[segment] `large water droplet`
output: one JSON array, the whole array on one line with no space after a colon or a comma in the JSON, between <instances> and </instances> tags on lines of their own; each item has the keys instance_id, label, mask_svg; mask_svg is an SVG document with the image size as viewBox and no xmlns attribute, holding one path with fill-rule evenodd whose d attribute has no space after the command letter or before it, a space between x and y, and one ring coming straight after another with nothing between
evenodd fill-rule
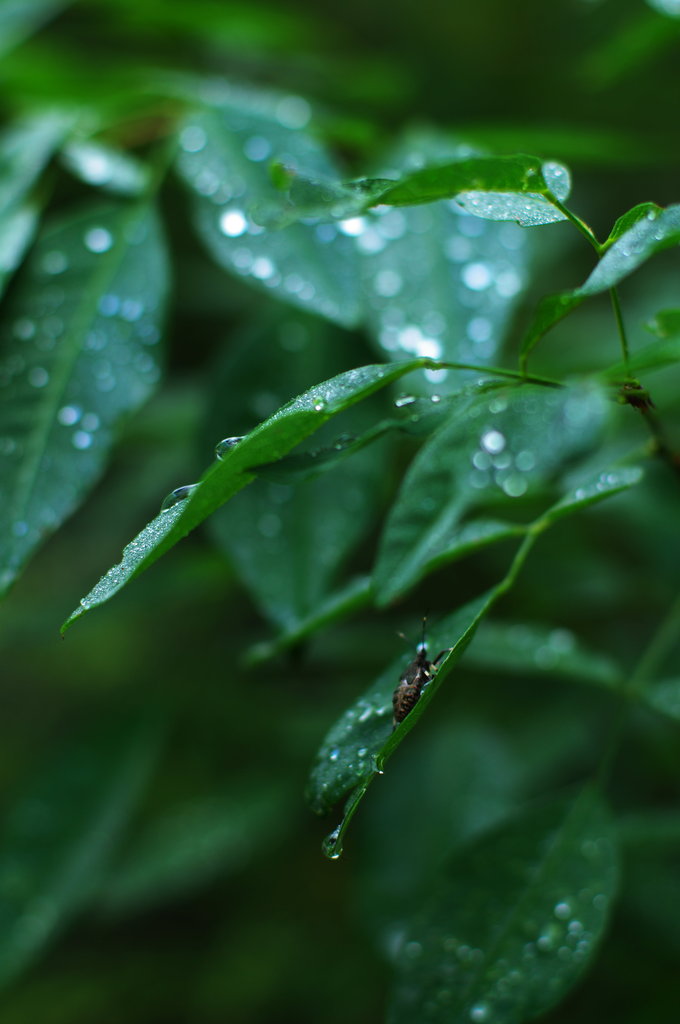
<instances>
[{"instance_id":1,"label":"large water droplet","mask_svg":"<svg viewBox=\"0 0 680 1024\"><path fill-rule=\"evenodd\" d=\"M192 484L178 487L171 491L162 502L160 511L165 512L172 508L180 502L187 498L198 488L199 484Z\"/></svg>"},{"instance_id":2,"label":"large water droplet","mask_svg":"<svg viewBox=\"0 0 680 1024\"><path fill-rule=\"evenodd\" d=\"M322 849L324 854L331 859L338 859L342 853L342 843L340 837L341 826L337 826L329 835L325 837L322 843Z\"/></svg>"},{"instance_id":3,"label":"large water droplet","mask_svg":"<svg viewBox=\"0 0 680 1024\"><path fill-rule=\"evenodd\" d=\"M237 444L243 440L246 435L239 436L236 436L224 438L215 446L215 454L218 459L223 459Z\"/></svg>"}]
</instances>

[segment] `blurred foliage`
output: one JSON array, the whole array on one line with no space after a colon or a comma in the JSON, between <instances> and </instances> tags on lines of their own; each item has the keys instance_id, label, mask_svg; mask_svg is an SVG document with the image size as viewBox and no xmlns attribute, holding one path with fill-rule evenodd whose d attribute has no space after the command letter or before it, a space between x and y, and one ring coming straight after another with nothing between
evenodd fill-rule
<instances>
[{"instance_id":1,"label":"blurred foliage","mask_svg":"<svg viewBox=\"0 0 680 1024\"><path fill-rule=\"evenodd\" d=\"M215 0L0 0L0 477L3 703L0 731L0 1016L4 1024L158 1024L399 1022L617 1021L662 1024L677 1012L680 654L678 509L680 334L677 93L680 8L670 0L442 3L246 3ZM392 732L391 694L414 656L426 612L430 657L442 650L437 673L409 716ZM59 641L59 623L121 591ZM132 537L123 569L79 603ZM201 479L200 487L159 515L164 495ZM137 580L123 586L213 512L210 519ZM321 811L349 799L321 824L303 802Z\"/></svg>"}]
</instances>

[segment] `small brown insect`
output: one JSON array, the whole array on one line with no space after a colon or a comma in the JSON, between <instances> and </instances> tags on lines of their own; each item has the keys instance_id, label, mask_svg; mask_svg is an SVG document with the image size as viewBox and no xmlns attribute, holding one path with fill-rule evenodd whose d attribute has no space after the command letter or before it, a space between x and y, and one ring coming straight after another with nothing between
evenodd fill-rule
<instances>
[{"instance_id":1,"label":"small brown insect","mask_svg":"<svg viewBox=\"0 0 680 1024\"><path fill-rule=\"evenodd\" d=\"M451 648L444 649L431 662L427 657L427 652L425 638L425 618L423 624L423 637L418 646L415 658L407 667L401 677L392 697L393 709L393 729L406 718L419 699L423 688L434 676L436 672L436 666L443 656L449 652Z\"/></svg>"}]
</instances>

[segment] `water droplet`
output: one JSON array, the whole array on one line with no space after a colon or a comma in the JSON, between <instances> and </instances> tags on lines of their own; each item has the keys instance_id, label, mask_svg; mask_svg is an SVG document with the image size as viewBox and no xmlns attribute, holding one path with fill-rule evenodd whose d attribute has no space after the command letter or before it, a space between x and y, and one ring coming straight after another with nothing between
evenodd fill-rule
<instances>
[{"instance_id":1,"label":"water droplet","mask_svg":"<svg viewBox=\"0 0 680 1024\"><path fill-rule=\"evenodd\" d=\"M68 266L68 262L64 253L55 250L46 253L42 260L42 267L46 274L56 275L65 271Z\"/></svg>"},{"instance_id":2,"label":"water droplet","mask_svg":"<svg viewBox=\"0 0 680 1024\"><path fill-rule=\"evenodd\" d=\"M565 901L555 904L554 913L557 918L561 920L565 920L570 917L572 911L569 903Z\"/></svg>"},{"instance_id":3,"label":"water droplet","mask_svg":"<svg viewBox=\"0 0 680 1024\"><path fill-rule=\"evenodd\" d=\"M25 317L23 317L16 320L13 326L13 332L15 336L21 340L29 340L34 337L36 331L36 327L33 321Z\"/></svg>"},{"instance_id":4,"label":"water droplet","mask_svg":"<svg viewBox=\"0 0 680 1024\"><path fill-rule=\"evenodd\" d=\"M489 287L493 282L493 276L489 267L485 263L475 262L466 265L463 269L461 275L462 280L466 287L475 291L480 291Z\"/></svg>"},{"instance_id":5,"label":"water droplet","mask_svg":"<svg viewBox=\"0 0 680 1024\"><path fill-rule=\"evenodd\" d=\"M375 277L373 284L375 290L378 295L385 297L394 297L401 291L403 284L401 275L397 271L387 268L378 272Z\"/></svg>"},{"instance_id":6,"label":"water droplet","mask_svg":"<svg viewBox=\"0 0 680 1024\"><path fill-rule=\"evenodd\" d=\"M49 381L49 373L44 367L34 367L29 371L28 378L29 382L33 387L40 388L45 387Z\"/></svg>"},{"instance_id":7,"label":"water droplet","mask_svg":"<svg viewBox=\"0 0 680 1024\"><path fill-rule=\"evenodd\" d=\"M25 521L15 521L12 525L12 532L14 536L18 538L23 537L27 535L29 531L29 524Z\"/></svg>"},{"instance_id":8,"label":"water droplet","mask_svg":"<svg viewBox=\"0 0 680 1024\"><path fill-rule=\"evenodd\" d=\"M394 402L395 407L400 408L410 405L416 402L416 397L412 395L404 394L397 397Z\"/></svg>"},{"instance_id":9,"label":"water droplet","mask_svg":"<svg viewBox=\"0 0 680 1024\"><path fill-rule=\"evenodd\" d=\"M488 1004L482 1003L473 1004L469 1014L470 1020L474 1022L483 1022L487 1020L489 1015L489 1008Z\"/></svg>"},{"instance_id":10,"label":"water droplet","mask_svg":"<svg viewBox=\"0 0 680 1024\"><path fill-rule=\"evenodd\" d=\"M187 125L182 130L180 134L180 145L183 150L188 153L194 153L198 152L206 146L207 138L205 131L200 126L194 125Z\"/></svg>"},{"instance_id":11,"label":"water droplet","mask_svg":"<svg viewBox=\"0 0 680 1024\"><path fill-rule=\"evenodd\" d=\"M246 435L242 435L225 438L218 443L215 448L215 454L218 459L223 459L227 453L233 449L239 442L243 440Z\"/></svg>"},{"instance_id":12,"label":"water droplet","mask_svg":"<svg viewBox=\"0 0 680 1024\"><path fill-rule=\"evenodd\" d=\"M496 454L501 452L505 448L506 440L503 434L493 429L486 432L481 439L481 446L488 452L492 454Z\"/></svg>"},{"instance_id":13,"label":"water droplet","mask_svg":"<svg viewBox=\"0 0 680 1024\"><path fill-rule=\"evenodd\" d=\"M165 512L169 510L179 503L187 498L198 488L199 484L193 484L189 485L184 485L176 488L168 494L162 502L160 511Z\"/></svg>"},{"instance_id":14,"label":"water droplet","mask_svg":"<svg viewBox=\"0 0 680 1024\"><path fill-rule=\"evenodd\" d=\"M268 139L262 136L252 136L245 141L243 149L246 158L254 162L260 162L267 159L270 155L272 151L272 146Z\"/></svg>"},{"instance_id":15,"label":"water droplet","mask_svg":"<svg viewBox=\"0 0 680 1024\"><path fill-rule=\"evenodd\" d=\"M341 232L347 236L352 237L359 237L365 229L366 225L364 218L350 218L339 222L338 227Z\"/></svg>"},{"instance_id":16,"label":"water droplet","mask_svg":"<svg viewBox=\"0 0 680 1024\"><path fill-rule=\"evenodd\" d=\"M329 835L325 837L322 843L322 851L329 859L338 859L342 853L342 844L340 840L340 836L341 826L337 826Z\"/></svg>"},{"instance_id":17,"label":"water droplet","mask_svg":"<svg viewBox=\"0 0 680 1024\"><path fill-rule=\"evenodd\" d=\"M92 434L84 430L78 430L72 435L71 442L74 447L79 450L85 450L91 446L93 442Z\"/></svg>"},{"instance_id":18,"label":"water droplet","mask_svg":"<svg viewBox=\"0 0 680 1024\"><path fill-rule=\"evenodd\" d=\"M322 400L318 400L314 405L314 410L318 412L322 412L325 407L326 403Z\"/></svg>"},{"instance_id":19,"label":"water droplet","mask_svg":"<svg viewBox=\"0 0 680 1024\"><path fill-rule=\"evenodd\" d=\"M510 497L519 497L526 493L528 486L528 482L525 477L517 473L512 473L503 480L501 485L504 492Z\"/></svg>"},{"instance_id":20,"label":"water droplet","mask_svg":"<svg viewBox=\"0 0 680 1024\"><path fill-rule=\"evenodd\" d=\"M273 277L276 271L275 265L268 257L258 257L252 264L250 271L253 276L259 280L265 281Z\"/></svg>"},{"instance_id":21,"label":"water droplet","mask_svg":"<svg viewBox=\"0 0 680 1024\"><path fill-rule=\"evenodd\" d=\"M277 120L283 127L295 130L303 128L307 125L311 117L311 108L308 102L300 96L290 95L282 98L276 105L275 114Z\"/></svg>"},{"instance_id":22,"label":"water droplet","mask_svg":"<svg viewBox=\"0 0 680 1024\"><path fill-rule=\"evenodd\" d=\"M111 294L105 294L99 299L98 306L99 311L103 316L110 317L117 315L120 308L120 300L118 296Z\"/></svg>"},{"instance_id":23,"label":"water droplet","mask_svg":"<svg viewBox=\"0 0 680 1024\"><path fill-rule=\"evenodd\" d=\"M224 212L219 219L219 227L222 233L230 237L238 237L246 233L248 226L247 220L243 212L237 209L232 209Z\"/></svg>"},{"instance_id":24,"label":"water droplet","mask_svg":"<svg viewBox=\"0 0 680 1024\"><path fill-rule=\"evenodd\" d=\"M329 760L333 762L337 761L339 757L340 752L338 747L334 747L329 753Z\"/></svg>"},{"instance_id":25,"label":"water droplet","mask_svg":"<svg viewBox=\"0 0 680 1024\"><path fill-rule=\"evenodd\" d=\"M91 252L97 254L103 253L111 249L114 243L113 235L105 228L97 226L90 229L84 234L84 243L86 248Z\"/></svg>"}]
</instances>

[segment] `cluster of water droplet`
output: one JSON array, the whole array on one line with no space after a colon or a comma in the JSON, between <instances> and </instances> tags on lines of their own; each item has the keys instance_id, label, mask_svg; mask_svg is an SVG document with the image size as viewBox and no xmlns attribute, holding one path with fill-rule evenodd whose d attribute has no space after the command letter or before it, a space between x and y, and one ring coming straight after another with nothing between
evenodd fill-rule
<instances>
[{"instance_id":1,"label":"cluster of water droplet","mask_svg":"<svg viewBox=\"0 0 680 1024\"><path fill-rule=\"evenodd\" d=\"M307 124L312 112L305 100L295 96L286 96L267 101L252 99L241 109L223 100L220 111L198 112L188 120L180 134L179 170L203 202L197 205L198 224L217 256L235 272L299 305L311 308L330 318L344 322L356 318L344 309L339 294L346 290L346 306L356 306L358 289L345 288L338 272L350 250L333 224L299 224L292 227L293 234L268 231L251 216L252 207L262 197L272 196L268 166L273 158L283 163L292 175L298 169L333 178L336 174L318 145L299 129ZM314 252L334 241L335 280L329 281Z\"/></svg>"},{"instance_id":2,"label":"cluster of water droplet","mask_svg":"<svg viewBox=\"0 0 680 1024\"><path fill-rule=\"evenodd\" d=\"M382 207L366 215L339 222L340 231L353 239L360 255L370 316L377 340L388 353L401 356L405 354L467 362L487 362L497 350L504 327L516 299L526 285L525 235L515 224L491 225L465 213L455 202L440 202L431 206L400 209ZM445 379L446 371L429 370L427 376L435 382Z\"/></svg>"},{"instance_id":3,"label":"cluster of water droplet","mask_svg":"<svg viewBox=\"0 0 680 1024\"><path fill-rule=\"evenodd\" d=\"M94 476L118 416L145 399L160 373L153 349L160 337L159 319L165 291L165 267L152 218L111 207L95 217L91 214L76 216L47 231L38 242L13 295L1 338L6 355L0 364L0 393L4 391L7 423L17 422L17 432L0 438L0 455L12 502L25 513L13 526L14 535L30 548L44 530L52 530L72 508L80 492ZM39 503L34 501L34 492L20 491L30 477L17 475L35 453L40 452L40 464L33 467L43 480ZM107 278L109 291L100 294L101 281ZM45 481L55 482L45 490Z\"/></svg>"}]
</instances>

